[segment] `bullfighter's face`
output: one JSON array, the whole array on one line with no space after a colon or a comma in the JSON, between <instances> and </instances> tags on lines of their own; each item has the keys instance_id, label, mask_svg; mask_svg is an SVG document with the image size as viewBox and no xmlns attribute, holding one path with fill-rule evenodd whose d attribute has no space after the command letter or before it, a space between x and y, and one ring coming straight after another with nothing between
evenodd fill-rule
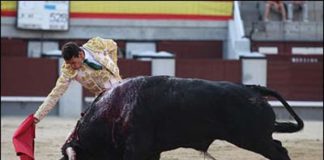
<instances>
[{"instance_id":1,"label":"bullfighter's face","mask_svg":"<svg viewBox=\"0 0 324 160\"><path fill-rule=\"evenodd\" d=\"M83 63L85 56L83 52L81 50L78 55L79 56L75 56L70 59L71 60L66 60L66 63L70 65L71 65L71 67L75 70L76 70L80 69Z\"/></svg>"}]
</instances>

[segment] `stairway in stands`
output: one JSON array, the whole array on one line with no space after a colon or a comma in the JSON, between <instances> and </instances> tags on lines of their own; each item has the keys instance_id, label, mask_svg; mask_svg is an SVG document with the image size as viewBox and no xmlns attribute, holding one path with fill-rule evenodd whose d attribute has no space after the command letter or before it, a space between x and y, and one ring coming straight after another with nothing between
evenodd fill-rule
<instances>
[{"instance_id":1,"label":"stairway in stands","mask_svg":"<svg viewBox=\"0 0 324 160\"><path fill-rule=\"evenodd\" d=\"M244 22L244 26L246 35L251 37L253 40L266 41L323 41L323 1L306 1L308 8L308 22L302 22L302 14L295 11L294 14L294 20L291 22L283 22L279 13L270 12L269 16L270 20L267 22L262 21L265 7L265 1L240 1L240 5L241 15Z\"/></svg>"}]
</instances>

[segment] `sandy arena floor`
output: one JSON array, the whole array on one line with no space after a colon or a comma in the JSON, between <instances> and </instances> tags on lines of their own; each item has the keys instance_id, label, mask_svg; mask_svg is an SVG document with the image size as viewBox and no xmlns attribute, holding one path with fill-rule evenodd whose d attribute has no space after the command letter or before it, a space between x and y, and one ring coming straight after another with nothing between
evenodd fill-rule
<instances>
[{"instance_id":1,"label":"sandy arena floor","mask_svg":"<svg viewBox=\"0 0 324 160\"><path fill-rule=\"evenodd\" d=\"M274 137L282 141L283 145L288 149L291 160L323 160L323 121L306 121L304 130L300 132L291 134L275 134ZM69 132L73 128L76 123L77 119L66 119L55 117L47 117L37 125L36 134L36 160L56 160L61 157L60 148ZM252 152L241 149L229 143L222 141L216 141L209 147L209 153L214 156L218 160L264 160L265 158ZM15 154L12 143L12 136L15 130L25 117L1 117L1 160L17 160L18 158ZM180 148L180 149L164 152L162 156L161 160L201 160L208 159L201 153L192 149L188 149Z\"/></svg>"}]
</instances>

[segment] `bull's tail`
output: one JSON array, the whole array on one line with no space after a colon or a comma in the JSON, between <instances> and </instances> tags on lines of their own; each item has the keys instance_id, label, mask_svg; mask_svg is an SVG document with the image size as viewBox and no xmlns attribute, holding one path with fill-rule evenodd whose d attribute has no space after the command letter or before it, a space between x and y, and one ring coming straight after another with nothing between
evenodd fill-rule
<instances>
[{"instance_id":1,"label":"bull's tail","mask_svg":"<svg viewBox=\"0 0 324 160\"><path fill-rule=\"evenodd\" d=\"M260 86L256 85L245 85L248 87L259 92L261 95L266 96L270 96L274 97L280 101L292 116L297 122L297 124L289 122L275 122L275 128L274 132L285 133L290 133L299 131L304 128L304 124L302 120L295 112L287 102L283 99L281 95L280 95L276 92L265 87Z\"/></svg>"}]
</instances>

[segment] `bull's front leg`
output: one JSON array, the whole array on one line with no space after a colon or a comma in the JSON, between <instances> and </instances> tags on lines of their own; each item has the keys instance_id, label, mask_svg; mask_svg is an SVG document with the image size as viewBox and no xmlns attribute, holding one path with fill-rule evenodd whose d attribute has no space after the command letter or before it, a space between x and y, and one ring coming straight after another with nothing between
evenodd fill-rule
<instances>
[{"instance_id":1,"label":"bull's front leg","mask_svg":"<svg viewBox=\"0 0 324 160\"><path fill-rule=\"evenodd\" d=\"M153 134L145 133L144 132L140 134L135 134L131 135L127 138L124 152L123 159L124 160L159 160L160 158L160 153L155 153L152 151L153 145Z\"/></svg>"},{"instance_id":2,"label":"bull's front leg","mask_svg":"<svg viewBox=\"0 0 324 160\"><path fill-rule=\"evenodd\" d=\"M134 153L129 152L125 152L124 157L124 159L122 160L144 160L141 158L144 158L144 156L134 154ZM160 160L160 153L156 154L155 154L151 156L149 158L143 159L146 160Z\"/></svg>"}]
</instances>

